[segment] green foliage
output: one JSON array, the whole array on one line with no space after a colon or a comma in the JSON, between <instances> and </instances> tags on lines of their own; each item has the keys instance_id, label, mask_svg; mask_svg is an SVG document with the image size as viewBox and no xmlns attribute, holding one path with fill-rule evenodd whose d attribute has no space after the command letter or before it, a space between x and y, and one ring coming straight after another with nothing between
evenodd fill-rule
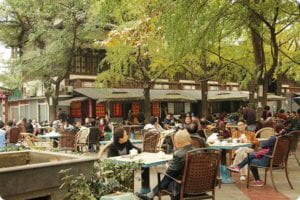
<instances>
[{"instance_id":1,"label":"green foliage","mask_svg":"<svg viewBox=\"0 0 300 200\"><path fill-rule=\"evenodd\" d=\"M65 175L62 179L63 183L60 188L66 187L68 189L68 193L66 194L64 199L73 200L79 200L83 199L92 200L96 200L90 189L90 187L86 178L83 174L78 175L80 176L75 177L72 175L66 175L69 173L70 169L66 170L63 170L58 173L66 174Z\"/></svg>"},{"instance_id":2,"label":"green foliage","mask_svg":"<svg viewBox=\"0 0 300 200\"><path fill-rule=\"evenodd\" d=\"M25 146L21 146L11 145L12 146L7 146L0 148L0 152L6 152L15 151L19 151L26 150L26 147Z\"/></svg>"},{"instance_id":3,"label":"green foliage","mask_svg":"<svg viewBox=\"0 0 300 200\"><path fill-rule=\"evenodd\" d=\"M109 68L106 72L99 74L97 81L106 85L109 83L114 82L130 81L149 84L158 78L165 77L169 77L173 75L175 71L170 68L174 63L166 56L166 47L167 45L163 38L161 30L158 21L161 9L160 6L162 1L157 0L153 1L147 0L143 1L137 0L132 1L126 0L117 1L113 0L111 1L96 1L91 16L99 20L99 25L105 27L105 25L113 23L112 30L110 31L106 40L102 42L98 40L95 44L96 47L104 46L107 51L106 57L102 63L101 67L106 69L109 63Z\"/></svg>"},{"instance_id":4,"label":"green foliage","mask_svg":"<svg viewBox=\"0 0 300 200\"><path fill-rule=\"evenodd\" d=\"M133 192L134 176L134 170L140 169L141 164L131 163L117 163L113 161L109 160L102 160L94 163L94 167L92 176L89 180L82 174L76 177L75 177L68 172L71 170L64 170L59 173L64 174L63 182L61 188L67 188L68 192L66 199L76 200L74 199L100 199L101 196L109 194L116 192Z\"/></svg>"}]
</instances>

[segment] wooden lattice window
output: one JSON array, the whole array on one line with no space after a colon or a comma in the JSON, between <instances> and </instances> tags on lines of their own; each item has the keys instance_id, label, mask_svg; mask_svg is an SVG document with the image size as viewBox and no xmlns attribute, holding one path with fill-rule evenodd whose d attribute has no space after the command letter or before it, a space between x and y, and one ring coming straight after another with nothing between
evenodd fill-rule
<instances>
[{"instance_id":1,"label":"wooden lattice window","mask_svg":"<svg viewBox=\"0 0 300 200\"><path fill-rule=\"evenodd\" d=\"M159 102L153 102L151 106L152 107L151 111L152 109L152 115L156 117L158 117L160 114L160 107Z\"/></svg>"},{"instance_id":2,"label":"wooden lattice window","mask_svg":"<svg viewBox=\"0 0 300 200\"><path fill-rule=\"evenodd\" d=\"M99 117L105 117L105 111L106 113L105 104L103 103L99 104L97 104L96 107L96 116Z\"/></svg>"},{"instance_id":3,"label":"wooden lattice window","mask_svg":"<svg viewBox=\"0 0 300 200\"><path fill-rule=\"evenodd\" d=\"M70 106L70 113L71 117L76 118L81 118L81 102L79 101L75 101L77 102L72 102Z\"/></svg>"},{"instance_id":4,"label":"wooden lattice window","mask_svg":"<svg viewBox=\"0 0 300 200\"><path fill-rule=\"evenodd\" d=\"M132 103L132 112L134 116L137 116L140 111L140 104L138 103Z\"/></svg>"},{"instance_id":5,"label":"wooden lattice window","mask_svg":"<svg viewBox=\"0 0 300 200\"><path fill-rule=\"evenodd\" d=\"M113 117L122 117L122 104L120 103L113 103L112 108L113 113Z\"/></svg>"}]
</instances>

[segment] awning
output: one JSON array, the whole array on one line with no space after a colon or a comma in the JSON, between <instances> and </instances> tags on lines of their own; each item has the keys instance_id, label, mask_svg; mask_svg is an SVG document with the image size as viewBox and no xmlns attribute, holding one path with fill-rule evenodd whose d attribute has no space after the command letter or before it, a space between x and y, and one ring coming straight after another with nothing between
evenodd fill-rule
<instances>
[{"instance_id":1,"label":"awning","mask_svg":"<svg viewBox=\"0 0 300 200\"><path fill-rule=\"evenodd\" d=\"M89 98L86 97L75 97L73 98L61 101L59 101L59 106L70 106L71 103L77 101L83 101Z\"/></svg>"},{"instance_id":2,"label":"awning","mask_svg":"<svg viewBox=\"0 0 300 200\"><path fill-rule=\"evenodd\" d=\"M229 101L235 101L233 100L240 101L244 101L248 99L249 97L249 93L245 91L209 91L208 94L208 101L211 102Z\"/></svg>"},{"instance_id":3,"label":"awning","mask_svg":"<svg viewBox=\"0 0 300 200\"><path fill-rule=\"evenodd\" d=\"M286 97L284 97L272 94L267 94L267 100L270 101L275 101L286 100Z\"/></svg>"},{"instance_id":4,"label":"awning","mask_svg":"<svg viewBox=\"0 0 300 200\"><path fill-rule=\"evenodd\" d=\"M144 96L139 94L137 94L131 91L108 91L108 93L103 97L98 100L98 102L113 101L134 101L143 100L144 98Z\"/></svg>"},{"instance_id":5,"label":"awning","mask_svg":"<svg viewBox=\"0 0 300 200\"><path fill-rule=\"evenodd\" d=\"M174 93L171 92L164 94L160 96L157 96L150 99L153 101L170 101L177 102L175 101L184 102L195 102L198 100L194 98L180 93L172 92Z\"/></svg>"},{"instance_id":6,"label":"awning","mask_svg":"<svg viewBox=\"0 0 300 200\"><path fill-rule=\"evenodd\" d=\"M131 101L144 100L143 89L137 88L117 88L119 89L113 88L79 88L74 90L78 94L85 96L98 101L98 102L113 101ZM201 94L201 90L164 90L150 89L150 101L165 101L194 102L202 100ZM208 102L234 101L247 101L249 98L249 91L208 91ZM279 96L272 94L268 94L268 101L272 101L285 100L285 97Z\"/></svg>"}]
</instances>

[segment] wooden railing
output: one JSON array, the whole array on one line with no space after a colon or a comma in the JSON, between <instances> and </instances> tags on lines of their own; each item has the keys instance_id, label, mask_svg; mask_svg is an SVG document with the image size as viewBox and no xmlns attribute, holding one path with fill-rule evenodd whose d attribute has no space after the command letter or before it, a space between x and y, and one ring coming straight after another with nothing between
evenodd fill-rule
<instances>
[{"instance_id":1,"label":"wooden railing","mask_svg":"<svg viewBox=\"0 0 300 200\"><path fill-rule=\"evenodd\" d=\"M184 90L182 89L189 90L187 89L196 90L200 90L201 88L201 83L198 82L192 83L185 82L171 81L166 82L162 81L158 81L151 85L152 90L153 89L160 89L179 90ZM130 82L126 82L124 83L113 83L109 85L109 87L114 88L143 88L143 84L141 83ZM208 84L209 88L209 90L226 90L230 91L234 90L234 88L238 89L238 85L224 84Z\"/></svg>"}]
</instances>

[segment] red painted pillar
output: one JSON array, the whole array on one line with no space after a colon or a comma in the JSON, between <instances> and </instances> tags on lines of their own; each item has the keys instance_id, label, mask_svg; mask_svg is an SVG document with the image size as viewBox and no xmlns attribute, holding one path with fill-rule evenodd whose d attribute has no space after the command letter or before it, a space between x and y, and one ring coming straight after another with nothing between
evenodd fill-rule
<instances>
[{"instance_id":1,"label":"red painted pillar","mask_svg":"<svg viewBox=\"0 0 300 200\"><path fill-rule=\"evenodd\" d=\"M92 118L93 117L92 108L92 99L89 99L89 117Z\"/></svg>"},{"instance_id":2,"label":"red painted pillar","mask_svg":"<svg viewBox=\"0 0 300 200\"><path fill-rule=\"evenodd\" d=\"M8 115L9 109L8 102L8 98L7 95L4 99L4 103L5 111L4 113L5 117L4 122L7 123L8 121Z\"/></svg>"}]
</instances>

